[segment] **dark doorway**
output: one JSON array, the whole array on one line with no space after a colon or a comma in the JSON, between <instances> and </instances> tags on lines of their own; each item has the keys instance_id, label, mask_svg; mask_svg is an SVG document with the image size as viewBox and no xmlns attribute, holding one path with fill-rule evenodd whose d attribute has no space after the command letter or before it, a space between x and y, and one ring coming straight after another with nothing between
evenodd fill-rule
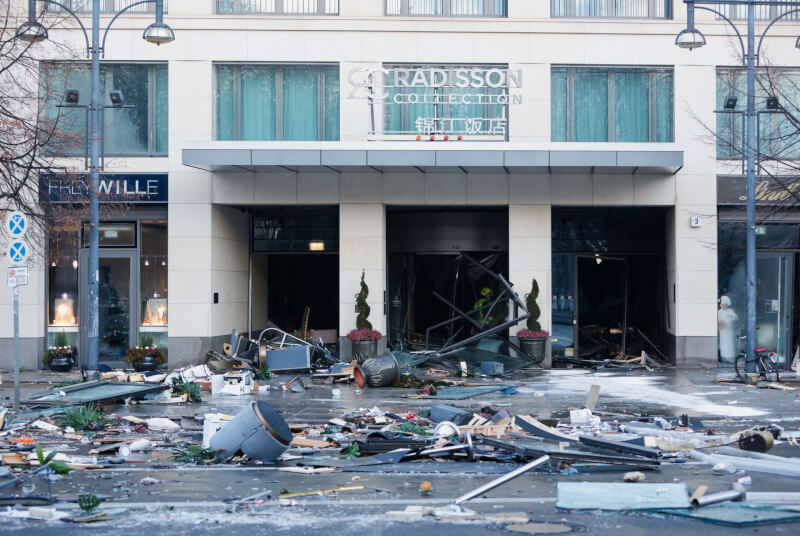
<instances>
[{"instance_id":1,"label":"dark doorway","mask_svg":"<svg viewBox=\"0 0 800 536\"><path fill-rule=\"evenodd\" d=\"M555 359L564 358L607 359L621 355L640 355L642 350L661 356L665 347L667 326L665 236L666 209L653 207L621 208L554 208L552 221L553 247L552 269L553 353Z\"/></svg>"},{"instance_id":2,"label":"dark doorway","mask_svg":"<svg viewBox=\"0 0 800 536\"><path fill-rule=\"evenodd\" d=\"M463 311L470 311L481 298L481 291L486 287L491 292L499 292L493 286L496 282L478 270L464 268L466 264L457 262L460 254L467 254L492 271L508 276L508 213L506 207L389 207L387 212L388 286L388 344L394 349L419 350L424 346L427 329L451 318L454 313L445 300L454 304ZM467 337L471 328L466 322L457 322L431 332L431 344L436 345L448 340L458 340Z\"/></svg>"},{"instance_id":3,"label":"dark doorway","mask_svg":"<svg viewBox=\"0 0 800 536\"><path fill-rule=\"evenodd\" d=\"M621 338L627 327L627 310L626 306L627 284L627 264L624 259L595 257L578 257L578 314L579 354L581 358L607 353L609 346L614 347L617 337ZM620 340L620 349L624 346Z\"/></svg>"},{"instance_id":4,"label":"dark doorway","mask_svg":"<svg viewBox=\"0 0 800 536\"><path fill-rule=\"evenodd\" d=\"M284 331L293 332L303 329L304 309L309 308L309 328L316 330L338 329L338 255L302 254L292 255L269 255L267 260L268 280L267 284L269 320Z\"/></svg>"}]
</instances>

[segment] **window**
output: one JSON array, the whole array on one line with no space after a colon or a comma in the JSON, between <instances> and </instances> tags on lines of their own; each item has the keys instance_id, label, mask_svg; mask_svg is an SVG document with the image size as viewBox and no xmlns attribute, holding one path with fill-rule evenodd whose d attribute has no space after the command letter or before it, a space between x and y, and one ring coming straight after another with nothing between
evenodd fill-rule
<instances>
[{"instance_id":1,"label":"window","mask_svg":"<svg viewBox=\"0 0 800 536\"><path fill-rule=\"evenodd\" d=\"M100 0L100 9L101 13L116 13L141 0ZM76 13L91 13L92 7L92 0L59 0L59 3L69 8ZM155 3L148 3L135 6L124 13L155 13ZM52 12L64 12L63 7L47 2L46 7L47 11ZM168 12L168 0L164 0L164 12Z\"/></svg>"},{"instance_id":2,"label":"window","mask_svg":"<svg viewBox=\"0 0 800 536\"><path fill-rule=\"evenodd\" d=\"M386 15L414 16L475 17L507 17L507 0L386 0Z\"/></svg>"},{"instance_id":3,"label":"window","mask_svg":"<svg viewBox=\"0 0 800 536\"><path fill-rule=\"evenodd\" d=\"M552 67L552 78L551 116L552 124L552 142L670 142L674 141L673 118L673 69L657 68L606 68L584 67Z\"/></svg>"},{"instance_id":4,"label":"window","mask_svg":"<svg viewBox=\"0 0 800 536\"><path fill-rule=\"evenodd\" d=\"M672 0L551 0L551 16L555 18L623 18L652 19L672 19Z\"/></svg>"},{"instance_id":5,"label":"window","mask_svg":"<svg viewBox=\"0 0 800 536\"><path fill-rule=\"evenodd\" d=\"M131 248L136 247L136 224L133 222L125 222L121 223L113 222L101 222L98 227L99 247L114 247ZM88 223L84 223L82 231L82 248L89 248L90 231L90 227Z\"/></svg>"},{"instance_id":6,"label":"window","mask_svg":"<svg viewBox=\"0 0 800 536\"><path fill-rule=\"evenodd\" d=\"M773 5L755 5L755 16L756 20L770 21L786 13L795 9L795 7L790 5L785 6ZM714 7L724 15L733 20L747 20L747 6L743 5L733 6L719 5ZM781 21L800 20L800 12L795 12L785 16ZM796 0L774 0L778 3L788 3ZM717 19L722 19L718 15Z\"/></svg>"},{"instance_id":7,"label":"window","mask_svg":"<svg viewBox=\"0 0 800 536\"><path fill-rule=\"evenodd\" d=\"M254 140L339 141L339 66L327 65L216 65L216 140Z\"/></svg>"},{"instance_id":8,"label":"window","mask_svg":"<svg viewBox=\"0 0 800 536\"><path fill-rule=\"evenodd\" d=\"M216 0L218 14L247 14L270 15L339 15L339 0Z\"/></svg>"},{"instance_id":9,"label":"window","mask_svg":"<svg viewBox=\"0 0 800 536\"><path fill-rule=\"evenodd\" d=\"M756 78L756 102L758 139L756 150L759 160L766 158L800 159L800 129L792 119L800 113L800 70L770 68L758 71ZM742 159L746 134L744 114L746 107L746 72L741 68L717 70L717 158L722 159ZM775 109L767 108L767 96L776 96L779 107ZM726 109L725 102L728 96L736 97L735 107Z\"/></svg>"},{"instance_id":10,"label":"window","mask_svg":"<svg viewBox=\"0 0 800 536\"><path fill-rule=\"evenodd\" d=\"M383 89L386 95L384 102L384 136L391 137L439 135L450 135L497 140L507 140L508 126L508 104L514 98L508 94L510 89L521 87L521 74L503 65L383 65L388 74L384 74Z\"/></svg>"},{"instance_id":11,"label":"window","mask_svg":"<svg viewBox=\"0 0 800 536\"><path fill-rule=\"evenodd\" d=\"M168 92L167 65L127 64L102 64L100 70L100 91L105 107L103 111L103 139L101 154L109 156L166 155L168 144ZM41 114L47 132L54 132L48 144L49 150L56 154L73 155L84 155L88 149L86 143L88 136L88 106L91 96L90 65L83 63L43 63L41 68L39 93ZM126 108L113 107L109 94L112 90L121 91ZM77 105L67 103L66 98L71 91L78 91Z\"/></svg>"}]
</instances>

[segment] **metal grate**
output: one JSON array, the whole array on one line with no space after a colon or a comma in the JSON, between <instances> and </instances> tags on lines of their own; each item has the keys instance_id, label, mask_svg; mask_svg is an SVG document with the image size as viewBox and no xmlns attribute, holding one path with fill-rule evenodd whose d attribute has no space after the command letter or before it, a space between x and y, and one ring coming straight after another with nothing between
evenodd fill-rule
<instances>
[{"instance_id":1,"label":"metal grate","mask_svg":"<svg viewBox=\"0 0 800 536\"><path fill-rule=\"evenodd\" d=\"M638 19L672 19L672 0L551 0L551 16L555 18L615 18Z\"/></svg>"}]
</instances>

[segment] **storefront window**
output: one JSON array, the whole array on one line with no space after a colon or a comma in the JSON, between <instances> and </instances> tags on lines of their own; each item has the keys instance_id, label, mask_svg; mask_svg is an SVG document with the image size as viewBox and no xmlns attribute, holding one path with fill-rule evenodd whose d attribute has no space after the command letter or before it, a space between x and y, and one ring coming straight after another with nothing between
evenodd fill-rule
<instances>
[{"instance_id":1,"label":"storefront window","mask_svg":"<svg viewBox=\"0 0 800 536\"><path fill-rule=\"evenodd\" d=\"M140 221L141 232L140 273L140 340L153 337L153 343L166 352L167 342L168 312L168 270L167 221Z\"/></svg>"},{"instance_id":2,"label":"storefront window","mask_svg":"<svg viewBox=\"0 0 800 536\"><path fill-rule=\"evenodd\" d=\"M217 65L216 70L216 140L244 140L339 141L339 67L334 65Z\"/></svg>"},{"instance_id":3,"label":"storefront window","mask_svg":"<svg viewBox=\"0 0 800 536\"><path fill-rule=\"evenodd\" d=\"M167 154L168 118L168 81L166 65L126 64L103 64L100 69L100 91L105 107L103 114L103 154L108 155ZM54 127L54 135L48 146L55 154L82 155L86 151L87 127L87 109L91 96L90 71L88 63L42 63L39 93L42 119L48 127ZM121 92L124 107L114 106L109 95L113 91ZM69 97L75 97L77 102L68 102Z\"/></svg>"},{"instance_id":4,"label":"storefront window","mask_svg":"<svg viewBox=\"0 0 800 536\"><path fill-rule=\"evenodd\" d=\"M67 345L78 346L78 282L79 274L78 257L77 228L66 227L52 227L49 232L48 257L48 276L49 280L48 297L48 346L62 346Z\"/></svg>"},{"instance_id":5,"label":"storefront window","mask_svg":"<svg viewBox=\"0 0 800 536\"><path fill-rule=\"evenodd\" d=\"M792 317L794 254L800 244L800 228L791 224L766 224L757 226L756 287L756 314L757 336L756 345L776 354L776 362L785 365L792 356ZM744 346L744 341L739 338L745 334L746 310L746 282L745 259L746 226L744 222L719 222L718 288L718 344L720 361L731 364Z\"/></svg>"},{"instance_id":6,"label":"storefront window","mask_svg":"<svg viewBox=\"0 0 800 536\"><path fill-rule=\"evenodd\" d=\"M606 68L584 67L553 67L551 80L552 92L552 142L674 142L673 111L673 73L671 69L657 68Z\"/></svg>"}]
</instances>

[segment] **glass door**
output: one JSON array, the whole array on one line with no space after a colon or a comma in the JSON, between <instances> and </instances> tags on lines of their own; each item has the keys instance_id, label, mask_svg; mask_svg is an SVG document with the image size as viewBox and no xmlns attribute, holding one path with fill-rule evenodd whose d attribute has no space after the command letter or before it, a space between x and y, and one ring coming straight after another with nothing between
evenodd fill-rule
<instances>
[{"instance_id":1,"label":"glass door","mask_svg":"<svg viewBox=\"0 0 800 536\"><path fill-rule=\"evenodd\" d=\"M99 318L98 326L99 348L99 362L116 363L124 361L127 350L138 343L137 338L138 301L135 297L137 290L135 283L138 279L136 275L136 252L128 250L101 250L99 260ZM87 289L85 283L81 288L81 326L88 326L88 310L83 304L88 304ZM80 259L81 273L81 281L87 281L88 250L82 250ZM83 349L87 347L88 333L83 329L81 335Z\"/></svg>"},{"instance_id":2,"label":"glass door","mask_svg":"<svg viewBox=\"0 0 800 536\"><path fill-rule=\"evenodd\" d=\"M756 308L757 328L757 347L762 347L776 354L776 362L785 367L791 357L792 323L791 311L792 305L793 258L791 253L774 253L758 252L757 257L757 304Z\"/></svg>"}]
</instances>

